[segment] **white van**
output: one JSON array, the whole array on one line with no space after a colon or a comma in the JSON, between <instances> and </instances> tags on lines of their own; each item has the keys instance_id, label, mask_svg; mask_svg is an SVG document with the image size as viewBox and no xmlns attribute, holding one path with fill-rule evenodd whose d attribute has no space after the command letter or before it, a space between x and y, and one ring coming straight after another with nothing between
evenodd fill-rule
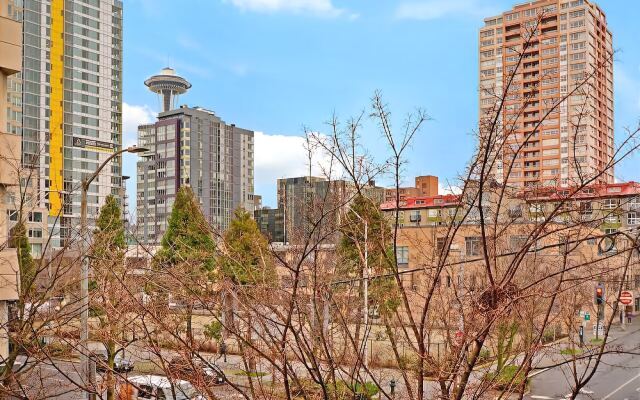
<instances>
[{"instance_id":1,"label":"white van","mask_svg":"<svg viewBox=\"0 0 640 400\"><path fill-rule=\"evenodd\" d=\"M172 383L167 377L155 375L143 375L141 376L128 377L127 380L129 387L133 386L130 400L206 400L206 398L195 389L192 384L186 381L180 380L173 381L173 392L172 389ZM122 384L121 391L128 389L123 388ZM175 391L175 398L173 394ZM130 393L128 390L126 393Z\"/></svg>"}]
</instances>

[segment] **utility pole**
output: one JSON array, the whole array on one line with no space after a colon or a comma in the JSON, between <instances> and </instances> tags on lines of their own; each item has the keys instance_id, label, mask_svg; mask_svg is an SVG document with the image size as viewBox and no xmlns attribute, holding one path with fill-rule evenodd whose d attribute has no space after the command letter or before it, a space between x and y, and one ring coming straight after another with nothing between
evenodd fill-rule
<instances>
[{"instance_id":1,"label":"utility pole","mask_svg":"<svg viewBox=\"0 0 640 400\"><path fill-rule=\"evenodd\" d=\"M80 236L81 244L80 248L82 260L81 269L81 329L80 334L81 346L85 346L81 354L82 370L87 382L88 387L86 391L86 396L88 400L96 400L96 372L95 359L89 356L89 329L88 325L89 311L89 294L88 290L89 274L89 256L88 258L89 247L87 231L87 201L88 191L91 183L99 174L104 167L114 158L126 152L133 153L139 153L148 151L148 149L132 146L115 152L106 159L96 170L93 174L82 180L81 187L81 204L80 227Z\"/></svg>"}]
</instances>

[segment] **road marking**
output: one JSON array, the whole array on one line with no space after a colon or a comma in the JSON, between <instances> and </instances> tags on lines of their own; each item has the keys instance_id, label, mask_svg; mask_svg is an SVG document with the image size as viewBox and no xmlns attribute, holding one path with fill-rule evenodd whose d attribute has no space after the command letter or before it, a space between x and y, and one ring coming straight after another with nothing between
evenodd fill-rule
<instances>
[{"instance_id":1,"label":"road marking","mask_svg":"<svg viewBox=\"0 0 640 400\"><path fill-rule=\"evenodd\" d=\"M528 378L532 378L539 374L540 374L547 371L552 368L546 368L536 371L533 372L528 375Z\"/></svg>"},{"instance_id":2,"label":"road marking","mask_svg":"<svg viewBox=\"0 0 640 400\"><path fill-rule=\"evenodd\" d=\"M616 393L626 386L630 383L639 378L640 378L640 374L638 374L623 384L615 390L607 395L608 396L603 397L603 400L606 400L610 398Z\"/></svg>"},{"instance_id":3,"label":"road marking","mask_svg":"<svg viewBox=\"0 0 640 400\"><path fill-rule=\"evenodd\" d=\"M533 399L548 400L553 400L553 398L552 397L537 395L536 395L529 396Z\"/></svg>"}]
</instances>

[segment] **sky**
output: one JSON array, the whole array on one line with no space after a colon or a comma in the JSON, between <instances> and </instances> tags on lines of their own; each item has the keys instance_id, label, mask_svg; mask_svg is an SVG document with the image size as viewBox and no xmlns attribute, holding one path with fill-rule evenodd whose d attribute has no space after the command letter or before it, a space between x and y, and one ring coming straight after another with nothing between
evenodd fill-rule
<instances>
[{"instance_id":1,"label":"sky","mask_svg":"<svg viewBox=\"0 0 640 400\"><path fill-rule=\"evenodd\" d=\"M391 111L394 125L399 129L406 115L419 108L425 110L430 118L413 142L403 174L408 185L416 175L437 175L445 187L463 172L473 152L478 115L478 60L477 37L484 18L507 10L518 2L499 0L125 0L124 19L124 85L123 128L125 145L136 144L136 125L153 121L160 106L156 95L148 91L142 82L168 65L192 83L192 89L180 98L180 103L210 109L227 122L256 131L255 158L255 192L263 196L263 205L275 206L277 178L304 175L307 169L301 136L306 129L321 132L328 130L327 122L334 114L343 121L370 109L372 95L379 90ZM606 13L617 53L614 67L615 127L617 141L625 135L625 128L636 127L640 118L640 23L640 0L599 0L599 4ZM374 156L385 157L381 134L373 123L366 123L361 133L363 142ZM635 155L615 170L616 180L640 180L640 156ZM132 177L127 187L131 197L135 198L135 157L125 157L124 173Z\"/></svg>"}]
</instances>

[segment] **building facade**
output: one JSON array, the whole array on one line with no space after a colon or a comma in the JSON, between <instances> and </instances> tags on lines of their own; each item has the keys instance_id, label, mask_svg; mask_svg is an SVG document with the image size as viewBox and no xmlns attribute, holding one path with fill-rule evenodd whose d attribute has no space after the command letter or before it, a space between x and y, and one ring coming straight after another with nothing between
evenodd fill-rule
<instances>
[{"instance_id":1,"label":"building facade","mask_svg":"<svg viewBox=\"0 0 640 400\"><path fill-rule=\"evenodd\" d=\"M528 266L533 266L537 273L550 276L553 271L563 264L563 258L566 253L570 265L583 266L584 272L575 271L580 277L578 283L584 290L581 295L587 300L582 309L591 311L593 316L593 287L599 281L607 283L608 301L614 302L618 286L622 281L624 290L634 291L633 303L625 308L625 312L640 313L640 253L629 237L636 237L640 224L640 182L592 185L582 188L543 188L533 191L510 191L501 201L501 206L497 209L497 197L500 192L491 193L483 202L485 214L485 230L490 233L496 225L498 234L487 234L497 270L508 264L524 250L528 259L519 280L530 282ZM398 268L405 283L418 294L426 290L423 285L435 279L428 274L440 261L441 254L445 254L447 267L443 269L440 282L443 287L453 288L464 286L480 292L486 287L484 267L482 232L476 202L472 207L466 199L467 195L447 195L407 198L397 207L395 202L382 203L381 208L392 224L398 214L397 258ZM536 229L545 224L544 233L536 233ZM619 276L624 271L624 282Z\"/></svg>"},{"instance_id":2,"label":"building facade","mask_svg":"<svg viewBox=\"0 0 640 400\"><path fill-rule=\"evenodd\" d=\"M284 209L280 208L270 208L266 207L264 208L256 209L254 215L256 223L263 234L265 234L271 243L285 243L284 214Z\"/></svg>"},{"instance_id":3,"label":"building facade","mask_svg":"<svg viewBox=\"0 0 640 400\"><path fill-rule=\"evenodd\" d=\"M10 210L13 206L11 200L12 194L19 185L20 177L19 173L21 140L20 136L8 131L7 113L8 107L7 83L8 77L19 72L21 68L22 44L21 25L12 11L13 3L6 0L0 0L0 147L0 360L9 355L9 349L8 302L18 300L19 272L17 253L10 242L9 227L10 223L9 218Z\"/></svg>"},{"instance_id":4,"label":"building facade","mask_svg":"<svg viewBox=\"0 0 640 400\"><path fill-rule=\"evenodd\" d=\"M400 200L408 198L422 196L434 196L438 195L439 188L438 185L439 180L437 176L426 175L428 176L419 176L415 177L415 187L402 187L398 189ZM396 201L396 188L387 188L385 191L385 202Z\"/></svg>"},{"instance_id":5,"label":"building facade","mask_svg":"<svg viewBox=\"0 0 640 400\"><path fill-rule=\"evenodd\" d=\"M329 242L337 237L337 230L341 212L345 211L352 198L356 195L356 187L350 182L343 180L329 180L322 177L305 176L291 178L277 179L277 209L263 209L255 212L255 219L262 232L269 237L272 242L280 242L290 244L296 244L301 240L305 240L312 231L317 235L324 237L323 241ZM383 202L385 194L385 188L375 186L375 182L371 182L361 188L363 194L378 204ZM312 226L322 219L321 227Z\"/></svg>"},{"instance_id":6,"label":"building facade","mask_svg":"<svg viewBox=\"0 0 640 400\"><path fill-rule=\"evenodd\" d=\"M143 243L153 244L159 243L165 231L177 191L183 185L190 186L198 199L207 220L216 228L223 231L228 227L234 210L241 207L253 214L256 202L254 194L254 132L227 123L213 112L199 107L193 108L183 106L177 109L160 113L156 123L138 126L138 145L147 148L149 152L143 153L137 167L137 235Z\"/></svg>"},{"instance_id":7,"label":"building facade","mask_svg":"<svg viewBox=\"0 0 640 400\"><path fill-rule=\"evenodd\" d=\"M14 133L22 135L22 167L32 171L29 190L35 195L38 206L45 210L44 220L52 237L52 247L57 248L67 245L78 233L80 210L80 183L84 176L92 173L112 153L122 146L122 2L118 0L24 0L13 11L23 18L22 34L24 41L21 76L12 80L9 98L15 103L10 115L9 127ZM122 183L121 158L117 157L90 186L88 198L88 217L91 225L107 195L120 196Z\"/></svg>"},{"instance_id":8,"label":"building facade","mask_svg":"<svg viewBox=\"0 0 640 400\"><path fill-rule=\"evenodd\" d=\"M541 185L550 186L569 186L579 184L579 180L601 174L594 183L613 183L613 167L609 165L614 153L613 92L613 56L612 33L608 30L605 13L591 0L539 0L521 4L497 16L487 18L479 33L480 129L481 146L489 146L496 160L493 172L496 180L517 187ZM500 99L506 96L504 103Z\"/></svg>"}]
</instances>

